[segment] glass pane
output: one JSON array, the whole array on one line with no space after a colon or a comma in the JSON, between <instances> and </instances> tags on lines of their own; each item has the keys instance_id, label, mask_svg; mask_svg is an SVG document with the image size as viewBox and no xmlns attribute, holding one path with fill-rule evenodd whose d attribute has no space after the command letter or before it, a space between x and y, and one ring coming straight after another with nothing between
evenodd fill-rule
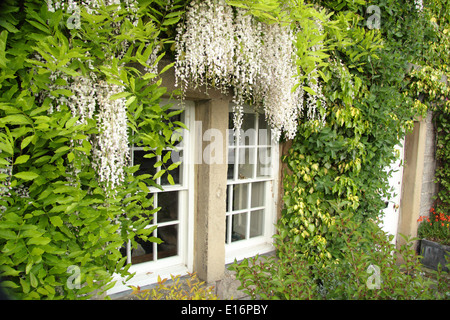
<instances>
[{"instance_id":1,"label":"glass pane","mask_svg":"<svg viewBox=\"0 0 450 320\"><path fill-rule=\"evenodd\" d=\"M231 112L229 113L228 132L228 145L231 146L235 145L234 125L233 114L233 113Z\"/></svg>"},{"instance_id":2,"label":"glass pane","mask_svg":"<svg viewBox=\"0 0 450 320\"><path fill-rule=\"evenodd\" d=\"M271 134L270 129L267 123L263 114L259 114L258 119L258 140L259 138L258 144L261 145L270 145L271 143Z\"/></svg>"},{"instance_id":3,"label":"glass pane","mask_svg":"<svg viewBox=\"0 0 450 320\"><path fill-rule=\"evenodd\" d=\"M231 239L230 237L229 239L229 220L231 219L230 216L226 216L226 228L225 239L225 243L230 243Z\"/></svg>"},{"instance_id":4,"label":"glass pane","mask_svg":"<svg viewBox=\"0 0 450 320\"><path fill-rule=\"evenodd\" d=\"M233 210L239 210L248 208L248 184L237 184L231 187L233 187Z\"/></svg>"},{"instance_id":5,"label":"glass pane","mask_svg":"<svg viewBox=\"0 0 450 320\"><path fill-rule=\"evenodd\" d=\"M235 154L235 148L229 148L228 151L228 164L227 179L230 180L234 179L234 172Z\"/></svg>"},{"instance_id":6,"label":"glass pane","mask_svg":"<svg viewBox=\"0 0 450 320\"><path fill-rule=\"evenodd\" d=\"M232 186L228 185L227 184L226 197L226 212L230 211L229 210L229 204L230 192L232 188Z\"/></svg>"},{"instance_id":7,"label":"glass pane","mask_svg":"<svg viewBox=\"0 0 450 320\"><path fill-rule=\"evenodd\" d=\"M181 182L182 170L183 165L182 163L176 168L171 170L164 173L162 177L161 178L161 184L164 185L170 185L170 184L167 177L168 177L168 173L173 176L174 184L181 184L182 180ZM176 152L177 151L172 151L170 156L166 163L160 169L167 168L172 164L175 162L181 161L182 159L183 153L182 151ZM163 151L161 159L162 158L163 160L164 156L170 151Z\"/></svg>"},{"instance_id":8,"label":"glass pane","mask_svg":"<svg viewBox=\"0 0 450 320\"><path fill-rule=\"evenodd\" d=\"M247 212L244 213L236 214L232 216L232 231L231 240L232 242L242 240L246 239L247 220Z\"/></svg>"},{"instance_id":9,"label":"glass pane","mask_svg":"<svg viewBox=\"0 0 450 320\"><path fill-rule=\"evenodd\" d=\"M263 230L264 214L264 210L259 210L251 212L250 229L250 238L263 235Z\"/></svg>"},{"instance_id":10,"label":"glass pane","mask_svg":"<svg viewBox=\"0 0 450 320\"><path fill-rule=\"evenodd\" d=\"M157 223L160 223L169 221L178 220L178 191L172 192L161 192L157 194L157 205L162 208L157 212Z\"/></svg>"},{"instance_id":11,"label":"glass pane","mask_svg":"<svg viewBox=\"0 0 450 320\"><path fill-rule=\"evenodd\" d=\"M238 175L238 179L246 179L253 178L254 167L256 162L254 157L255 153L255 149L253 148L240 148L239 151L239 158Z\"/></svg>"},{"instance_id":12,"label":"glass pane","mask_svg":"<svg viewBox=\"0 0 450 320\"><path fill-rule=\"evenodd\" d=\"M265 185L267 185L263 182L252 183L252 189L251 206L252 208L264 206L265 194Z\"/></svg>"},{"instance_id":13,"label":"glass pane","mask_svg":"<svg viewBox=\"0 0 450 320\"><path fill-rule=\"evenodd\" d=\"M178 254L178 225L169 225L171 226L158 227L157 232L158 238L160 238L163 242L157 245L157 255L158 259L174 256Z\"/></svg>"},{"instance_id":14,"label":"glass pane","mask_svg":"<svg viewBox=\"0 0 450 320\"><path fill-rule=\"evenodd\" d=\"M257 139L255 124L256 126L256 114L246 113L243 116L243 121L240 132L240 145L255 145L256 143L256 137Z\"/></svg>"},{"instance_id":15,"label":"glass pane","mask_svg":"<svg viewBox=\"0 0 450 320\"><path fill-rule=\"evenodd\" d=\"M131 260L132 264L135 264L154 260L153 249L154 243L149 241L145 241L136 237L135 239L137 243L137 247L132 249L131 252Z\"/></svg>"},{"instance_id":16,"label":"glass pane","mask_svg":"<svg viewBox=\"0 0 450 320\"><path fill-rule=\"evenodd\" d=\"M257 165L257 176L260 177L268 177L272 176L272 167L271 165L272 161L271 152L271 148L269 147L260 147L262 148L258 148Z\"/></svg>"},{"instance_id":17,"label":"glass pane","mask_svg":"<svg viewBox=\"0 0 450 320\"><path fill-rule=\"evenodd\" d=\"M154 175L156 172L156 168L154 168L154 165L157 161L157 157L155 156L152 158L144 158L144 155L148 154L150 152L144 151L134 151L133 154L133 165L140 165L140 169L135 173L136 177L138 175L147 174Z\"/></svg>"}]
</instances>

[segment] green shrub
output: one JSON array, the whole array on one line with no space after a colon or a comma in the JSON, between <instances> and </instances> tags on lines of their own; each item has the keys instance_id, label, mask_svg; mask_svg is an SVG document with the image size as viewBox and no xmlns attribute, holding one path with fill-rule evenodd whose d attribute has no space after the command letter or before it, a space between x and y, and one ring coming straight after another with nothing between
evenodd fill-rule
<instances>
[{"instance_id":1,"label":"green shrub","mask_svg":"<svg viewBox=\"0 0 450 320\"><path fill-rule=\"evenodd\" d=\"M132 294L141 300L217 300L217 297L214 292L214 287L210 286L205 286L205 282L200 281L196 273L189 273L187 278L183 279L179 274L175 276L171 275L171 282L167 278L161 279L158 275L158 282L156 288L142 290L140 287L132 287L133 291Z\"/></svg>"},{"instance_id":2,"label":"green shrub","mask_svg":"<svg viewBox=\"0 0 450 320\"><path fill-rule=\"evenodd\" d=\"M277 237L277 257L257 257L246 259L239 263L235 262L230 269L236 272L236 276L241 282L241 288L253 299L342 299L346 300L381 299L450 299L450 279L448 275L440 270L431 273L432 277L425 275L413 245L413 239L406 239L406 244L397 249L391 242L391 238L374 222L366 223L370 237L363 236L360 231L361 223L355 223L352 218L345 218L336 223L336 231L340 232L344 243L339 258L319 262L309 260L298 254L292 242Z\"/></svg>"},{"instance_id":3,"label":"green shrub","mask_svg":"<svg viewBox=\"0 0 450 320\"><path fill-rule=\"evenodd\" d=\"M99 8L97 13L90 14L82 7L79 29L66 27L71 14L62 8L49 13L46 1L27 0L23 1L3 1L0 11L0 202L0 274L5 288L12 297L19 299L84 299L111 288L113 275L131 276L120 248L129 241L135 246L137 238L157 242L161 240L152 237L152 228L147 228L155 210L150 210L153 200L148 198L148 185L156 186L156 175L134 175L139 168L124 166L124 177L114 189L99 178L100 174L93 165L95 153L100 151L99 136L107 130L99 123L105 118L100 101L110 106L115 100L127 98L120 119L128 127L127 135L115 135L114 138L130 139L123 150L128 150L128 145L136 144L145 148L151 157L174 145L172 134L178 126L171 122L168 107L159 107L160 97L166 93L166 88L160 87L161 81L148 82L150 77L158 77L158 74L143 74L142 70L156 66L156 61L147 63L159 29L148 17L150 8L142 7L135 18L140 20L135 27L129 20L129 13L111 6ZM83 98L76 87L70 85L90 77L95 85L84 89L90 94L101 83L104 90L95 92L94 112L81 121L82 113L72 110L88 104L78 101ZM157 164L163 167L157 174L166 174L167 156ZM112 85L120 92L107 99ZM129 44L125 53L123 44Z\"/></svg>"}]
</instances>

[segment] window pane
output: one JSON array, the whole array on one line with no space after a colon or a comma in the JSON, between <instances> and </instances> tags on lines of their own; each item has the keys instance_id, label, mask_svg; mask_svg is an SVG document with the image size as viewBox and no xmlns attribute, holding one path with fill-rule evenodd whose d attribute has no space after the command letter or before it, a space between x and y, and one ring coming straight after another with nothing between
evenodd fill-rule
<instances>
[{"instance_id":1,"label":"window pane","mask_svg":"<svg viewBox=\"0 0 450 320\"><path fill-rule=\"evenodd\" d=\"M246 239L247 220L247 212L244 213L236 214L232 216L232 231L231 240L232 242L242 240Z\"/></svg>"},{"instance_id":2,"label":"window pane","mask_svg":"<svg viewBox=\"0 0 450 320\"><path fill-rule=\"evenodd\" d=\"M263 230L264 214L264 210L259 210L251 212L250 229L250 238L263 235Z\"/></svg>"},{"instance_id":3,"label":"window pane","mask_svg":"<svg viewBox=\"0 0 450 320\"><path fill-rule=\"evenodd\" d=\"M258 119L258 140L259 138L258 144L261 145L270 145L271 143L271 134L270 129L267 123L263 114L259 114Z\"/></svg>"},{"instance_id":4,"label":"window pane","mask_svg":"<svg viewBox=\"0 0 450 320\"><path fill-rule=\"evenodd\" d=\"M255 177L253 175L255 163L255 149L253 148L240 148L239 151L239 158L238 175L238 179L247 179Z\"/></svg>"},{"instance_id":5,"label":"window pane","mask_svg":"<svg viewBox=\"0 0 450 320\"><path fill-rule=\"evenodd\" d=\"M245 113L243 116L243 122L241 127L240 136L240 145L255 145L256 143L257 138L256 131L256 114L249 113Z\"/></svg>"},{"instance_id":6,"label":"window pane","mask_svg":"<svg viewBox=\"0 0 450 320\"><path fill-rule=\"evenodd\" d=\"M157 194L157 205L162 208L157 212L157 223L160 223L169 221L178 220L179 213L178 212L178 191L172 192L161 192Z\"/></svg>"},{"instance_id":7,"label":"window pane","mask_svg":"<svg viewBox=\"0 0 450 320\"><path fill-rule=\"evenodd\" d=\"M144 158L144 155L148 154L150 152L138 150L133 152L133 165L140 165L140 169L135 173L136 177L138 175L147 174L154 175L156 172L156 168L154 168L154 166L157 161L157 157L155 156L152 158Z\"/></svg>"},{"instance_id":8,"label":"window pane","mask_svg":"<svg viewBox=\"0 0 450 320\"><path fill-rule=\"evenodd\" d=\"M228 131L228 145L231 146L235 145L234 125L233 115L234 114L230 112L229 114Z\"/></svg>"},{"instance_id":9,"label":"window pane","mask_svg":"<svg viewBox=\"0 0 450 320\"><path fill-rule=\"evenodd\" d=\"M231 239L231 236L229 240L229 221L231 218L231 216L226 216L226 226L225 241L226 243L230 243Z\"/></svg>"},{"instance_id":10,"label":"window pane","mask_svg":"<svg viewBox=\"0 0 450 320\"><path fill-rule=\"evenodd\" d=\"M248 208L248 184L237 184L231 187L233 187L233 210L237 210L246 209Z\"/></svg>"},{"instance_id":11,"label":"window pane","mask_svg":"<svg viewBox=\"0 0 450 320\"><path fill-rule=\"evenodd\" d=\"M234 179L234 172L235 154L235 148L231 147L228 150L228 164L227 179L230 180Z\"/></svg>"},{"instance_id":12,"label":"window pane","mask_svg":"<svg viewBox=\"0 0 450 320\"><path fill-rule=\"evenodd\" d=\"M174 256L178 254L178 225L171 225L169 226L157 227L157 232L158 238L160 238L163 242L157 245L157 255L158 259Z\"/></svg>"},{"instance_id":13,"label":"window pane","mask_svg":"<svg viewBox=\"0 0 450 320\"><path fill-rule=\"evenodd\" d=\"M135 238L136 242L139 243L137 247L132 249L131 254L131 260L132 264L135 264L149 261L153 261L154 256L153 253L153 248L154 244L153 242L145 241L136 237Z\"/></svg>"},{"instance_id":14,"label":"window pane","mask_svg":"<svg viewBox=\"0 0 450 320\"><path fill-rule=\"evenodd\" d=\"M260 147L262 148L258 148L257 165L257 176L260 177L268 177L272 176L272 169L271 162L272 164L271 152L271 148L269 147Z\"/></svg>"},{"instance_id":15,"label":"window pane","mask_svg":"<svg viewBox=\"0 0 450 320\"><path fill-rule=\"evenodd\" d=\"M229 205L230 191L232 187L233 186L227 185L226 194L226 212L230 211L229 210Z\"/></svg>"},{"instance_id":16,"label":"window pane","mask_svg":"<svg viewBox=\"0 0 450 320\"><path fill-rule=\"evenodd\" d=\"M171 170L164 173L162 177L161 178L161 185L170 185L170 184L167 177L168 177L168 173L173 176L174 184L181 184L182 167L183 165L182 163L176 168ZM160 169L167 168L172 164L175 162L181 161L182 160L183 152L181 151L177 152L172 150L171 155L165 164ZM165 157L164 156L170 151L163 151L161 159Z\"/></svg>"},{"instance_id":17,"label":"window pane","mask_svg":"<svg viewBox=\"0 0 450 320\"><path fill-rule=\"evenodd\" d=\"M265 182L258 182L252 184L252 189L251 206L252 208L264 206L265 194Z\"/></svg>"}]
</instances>

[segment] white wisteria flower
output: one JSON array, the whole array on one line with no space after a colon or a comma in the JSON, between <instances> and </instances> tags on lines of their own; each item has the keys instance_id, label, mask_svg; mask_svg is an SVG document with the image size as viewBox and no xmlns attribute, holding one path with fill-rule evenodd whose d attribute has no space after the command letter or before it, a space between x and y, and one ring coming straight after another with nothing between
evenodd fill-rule
<instances>
[{"instance_id":1,"label":"white wisteria flower","mask_svg":"<svg viewBox=\"0 0 450 320\"><path fill-rule=\"evenodd\" d=\"M193 0L187 8L185 20L178 25L176 39L175 85L180 87L183 93L189 87L212 86L225 92L232 87L233 92L235 133L239 133L242 122L243 105L249 102L264 109L266 118L273 131L273 137L276 141L284 133L289 140L296 135L298 118L305 108L309 119L315 118L318 102L324 108L326 107L316 71L308 78L308 83L318 96L308 96L304 104L304 95L303 84L298 85L300 80L295 62L295 35L291 27L278 24L263 24L240 8L232 9L224 0L212 1L201 1Z\"/></svg>"},{"instance_id":2,"label":"white wisteria flower","mask_svg":"<svg viewBox=\"0 0 450 320\"><path fill-rule=\"evenodd\" d=\"M122 87L117 85L107 83L106 81L99 81L96 85L97 104L98 106L97 121L100 131L93 141L93 154L94 160L93 164L96 169L99 176L99 181L105 183L107 188L113 189L124 181L124 168L129 164L129 155L127 115L126 102L125 98L111 100L112 96L122 92Z\"/></svg>"}]
</instances>

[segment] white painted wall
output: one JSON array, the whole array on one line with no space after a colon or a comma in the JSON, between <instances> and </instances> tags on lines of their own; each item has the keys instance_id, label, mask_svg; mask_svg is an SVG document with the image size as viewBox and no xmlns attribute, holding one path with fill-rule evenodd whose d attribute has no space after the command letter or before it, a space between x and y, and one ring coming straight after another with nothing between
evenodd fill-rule
<instances>
[{"instance_id":1,"label":"white painted wall","mask_svg":"<svg viewBox=\"0 0 450 320\"><path fill-rule=\"evenodd\" d=\"M393 190L390 199L387 199L384 201L388 201L388 205L384 211L383 221L382 222L383 230L394 236L392 241L394 244L396 243L398 226L402 186L403 171L404 159L404 140L402 140L400 144L395 148L399 154L399 156L395 162L391 164L391 166L386 168L386 171L393 170L392 175L389 179L389 183Z\"/></svg>"}]
</instances>

